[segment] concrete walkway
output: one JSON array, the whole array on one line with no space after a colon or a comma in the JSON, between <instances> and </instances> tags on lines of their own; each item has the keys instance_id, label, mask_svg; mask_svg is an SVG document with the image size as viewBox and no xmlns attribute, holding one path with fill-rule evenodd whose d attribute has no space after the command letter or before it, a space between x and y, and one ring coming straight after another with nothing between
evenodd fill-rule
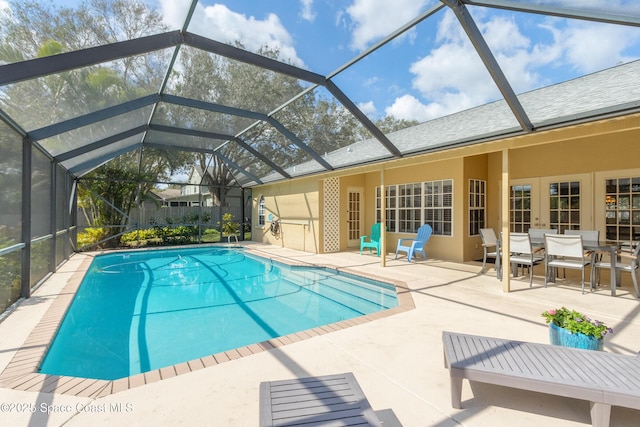
<instances>
[{"instance_id":1,"label":"concrete walkway","mask_svg":"<svg viewBox=\"0 0 640 427\"><path fill-rule=\"evenodd\" d=\"M441 335L444 330L548 343L548 328L540 314L544 310L564 306L581 311L612 326L616 332L605 341L605 351L634 354L640 350L640 303L626 285L612 298L606 285L592 293L581 294L579 284L562 282L543 289L541 271L536 270L533 289L528 287L528 278L512 281L512 292L505 294L493 271L481 276L479 263L455 264L432 260L407 263L406 258L395 261L388 255L387 267L382 268L379 257L354 253L316 255L257 244L248 244L251 249L298 262L335 266L404 282L409 286L416 308L388 317L318 336L100 398L92 398L0 388L0 419L4 426L106 426L121 425L258 426L258 389L261 381L353 371L371 404L388 426L420 427L431 426L590 426L589 402L464 381L463 410L451 408L448 371L443 366ZM4 369L86 256L77 254L0 324L0 372ZM638 426L640 411L613 407L610 426Z\"/></svg>"}]
</instances>

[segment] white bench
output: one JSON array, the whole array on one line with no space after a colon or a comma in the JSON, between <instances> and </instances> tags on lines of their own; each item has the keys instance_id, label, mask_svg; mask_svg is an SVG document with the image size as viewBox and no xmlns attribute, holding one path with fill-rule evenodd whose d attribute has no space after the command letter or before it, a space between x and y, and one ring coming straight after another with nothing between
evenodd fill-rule
<instances>
[{"instance_id":1,"label":"white bench","mask_svg":"<svg viewBox=\"0 0 640 427\"><path fill-rule=\"evenodd\" d=\"M382 427L381 423L377 417L352 373L341 374L264 382L260 383L260 427L283 426L364 426Z\"/></svg>"},{"instance_id":2,"label":"white bench","mask_svg":"<svg viewBox=\"0 0 640 427\"><path fill-rule=\"evenodd\" d=\"M609 427L611 405L636 409L640 409L640 357L597 351L585 350L487 337L454 333L443 331L443 342L445 365L450 371L451 383L451 401L454 408L461 409L461 395L463 379L586 400L591 403L591 420L594 427Z\"/></svg>"}]
</instances>

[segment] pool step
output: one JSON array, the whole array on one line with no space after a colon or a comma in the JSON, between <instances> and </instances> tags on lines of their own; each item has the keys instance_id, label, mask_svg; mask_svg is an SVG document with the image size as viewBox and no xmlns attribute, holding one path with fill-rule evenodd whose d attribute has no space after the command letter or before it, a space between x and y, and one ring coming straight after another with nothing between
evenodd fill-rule
<instances>
[{"instance_id":1,"label":"pool step","mask_svg":"<svg viewBox=\"0 0 640 427\"><path fill-rule=\"evenodd\" d=\"M355 283L354 280L344 275L333 274L329 275L323 274L310 277L292 270L292 271L283 272L283 281L286 281L292 285L301 287L304 291L316 294L333 301L334 303L351 307L355 310L364 314L379 311L381 307L385 308L389 308L397 306L397 299L394 290L371 283L372 284Z\"/></svg>"}]
</instances>

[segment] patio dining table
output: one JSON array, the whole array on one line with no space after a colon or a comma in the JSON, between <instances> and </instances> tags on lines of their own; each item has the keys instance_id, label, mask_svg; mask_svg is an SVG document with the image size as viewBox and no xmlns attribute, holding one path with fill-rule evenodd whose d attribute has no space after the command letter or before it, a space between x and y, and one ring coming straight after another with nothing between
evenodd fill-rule
<instances>
[{"instance_id":1,"label":"patio dining table","mask_svg":"<svg viewBox=\"0 0 640 427\"><path fill-rule=\"evenodd\" d=\"M616 288L620 280L620 276L616 269L616 264L618 256L617 251L622 247L622 242L603 241L583 240L583 248L588 251L594 251L604 253L609 253L611 266L610 273L611 295L616 296ZM545 242L544 238L531 238L532 247L545 248ZM592 288L595 283L591 283Z\"/></svg>"}]
</instances>

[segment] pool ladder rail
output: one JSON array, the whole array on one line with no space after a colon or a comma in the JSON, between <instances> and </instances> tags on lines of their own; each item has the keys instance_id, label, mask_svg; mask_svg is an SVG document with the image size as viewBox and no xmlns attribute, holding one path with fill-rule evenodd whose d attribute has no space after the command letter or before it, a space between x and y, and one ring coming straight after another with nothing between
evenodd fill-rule
<instances>
[{"instance_id":1,"label":"pool ladder rail","mask_svg":"<svg viewBox=\"0 0 640 427\"><path fill-rule=\"evenodd\" d=\"M238 242L238 238L236 234L232 234L227 236L228 242L229 244L232 237L236 240L235 241L236 245Z\"/></svg>"}]
</instances>

